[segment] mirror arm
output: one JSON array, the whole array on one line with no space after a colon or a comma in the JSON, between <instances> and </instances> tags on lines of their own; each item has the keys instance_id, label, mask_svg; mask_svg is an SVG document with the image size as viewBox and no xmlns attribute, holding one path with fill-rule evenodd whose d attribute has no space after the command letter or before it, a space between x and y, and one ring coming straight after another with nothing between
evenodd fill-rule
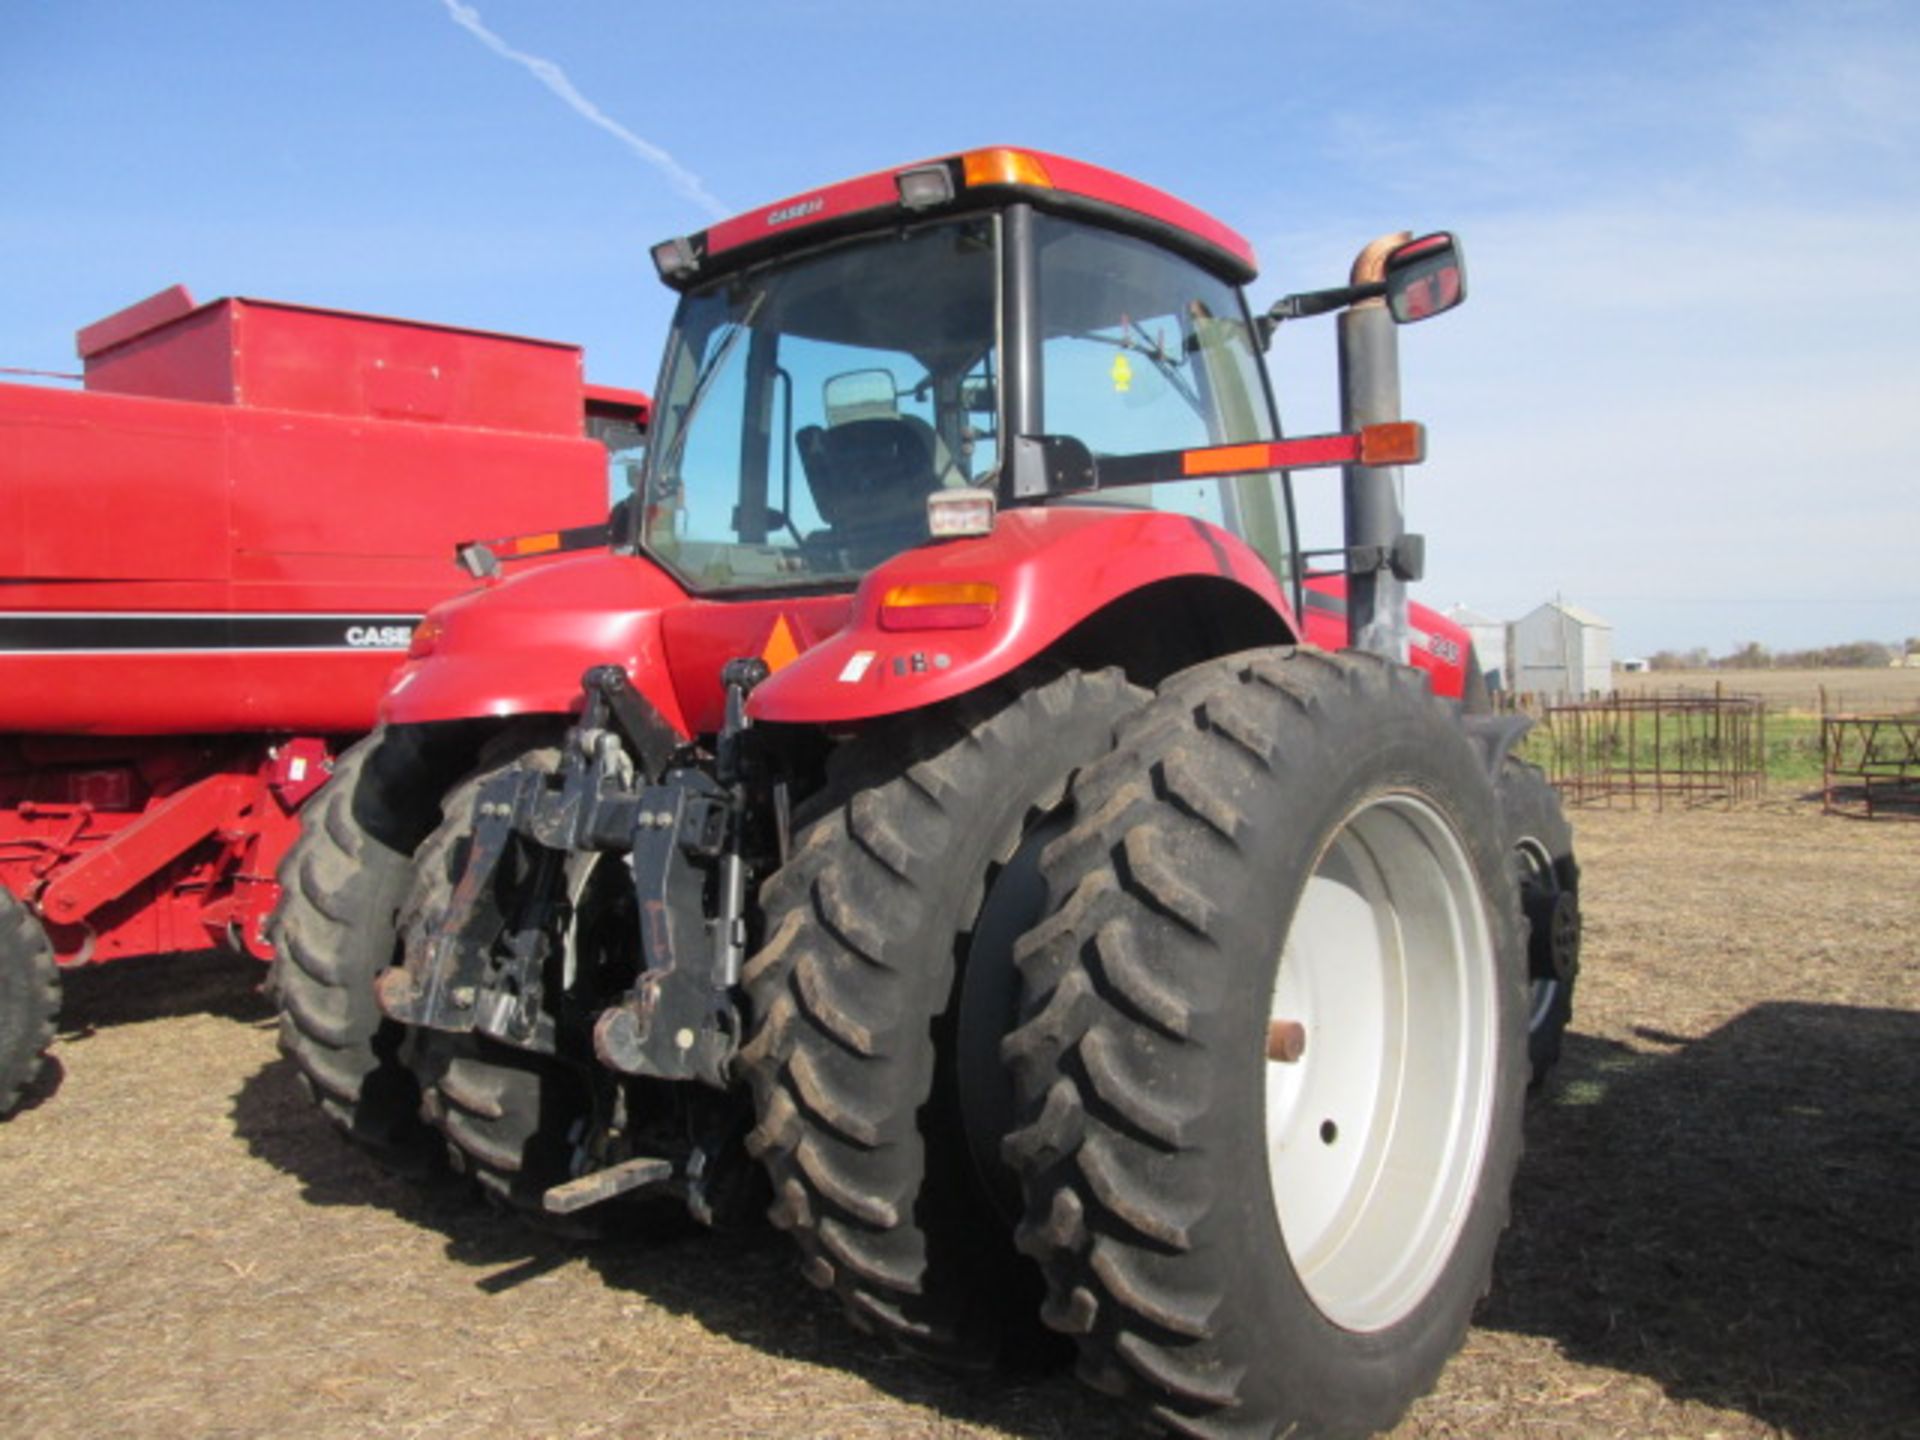
<instances>
[{"instance_id":1,"label":"mirror arm","mask_svg":"<svg viewBox=\"0 0 1920 1440\"><path fill-rule=\"evenodd\" d=\"M1261 349L1267 348L1274 332L1282 322L1327 313L1361 301L1385 296L1387 287L1382 281L1283 296L1273 304L1265 314L1257 318L1256 323Z\"/></svg>"}]
</instances>

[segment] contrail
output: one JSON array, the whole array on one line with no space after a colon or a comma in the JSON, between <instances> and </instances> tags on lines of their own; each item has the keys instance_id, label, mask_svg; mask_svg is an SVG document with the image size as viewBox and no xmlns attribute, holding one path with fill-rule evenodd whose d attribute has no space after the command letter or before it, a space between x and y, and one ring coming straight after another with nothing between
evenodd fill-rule
<instances>
[{"instance_id":1,"label":"contrail","mask_svg":"<svg viewBox=\"0 0 1920 1440\"><path fill-rule=\"evenodd\" d=\"M646 141L612 119L577 90L560 66L549 60L516 50L485 25L475 9L459 0L441 0L451 18L497 54L523 66L576 113L614 136L641 158L665 173L681 193L720 219L733 211L709 192L698 177L680 165L667 151Z\"/></svg>"}]
</instances>

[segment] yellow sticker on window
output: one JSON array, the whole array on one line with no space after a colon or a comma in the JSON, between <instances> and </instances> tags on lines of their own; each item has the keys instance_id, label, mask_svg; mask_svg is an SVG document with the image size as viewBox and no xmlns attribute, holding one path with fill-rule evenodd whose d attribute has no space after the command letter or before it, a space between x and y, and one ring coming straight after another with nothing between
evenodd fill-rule
<instances>
[{"instance_id":1,"label":"yellow sticker on window","mask_svg":"<svg viewBox=\"0 0 1920 1440\"><path fill-rule=\"evenodd\" d=\"M1125 352L1115 354L1110 372L1115 392L1123 394L1129 392L1133 373Z\"/></svg>"}]
</instances>

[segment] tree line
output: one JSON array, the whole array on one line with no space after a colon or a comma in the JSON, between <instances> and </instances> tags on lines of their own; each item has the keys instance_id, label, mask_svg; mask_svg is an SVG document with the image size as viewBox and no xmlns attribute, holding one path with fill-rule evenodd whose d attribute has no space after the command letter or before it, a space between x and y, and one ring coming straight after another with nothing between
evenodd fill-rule
<instances>
[{"instance_id":1,"label":"tree line","mask_svg":"<svg viewBox=\"0 0 1920 1440\"><path fill-rule=\"evenodd\" d=\"M1776 652L1757 642L1747 642L1725 655L1714 657L1705 646L1684 651L1660 650L1648 659L1652 670L1709 669L1747 670L1777 668L1884 668L1903 655L1920 655L1920 636L1909 637L1902 646L1872 641L1856 641L1804 650Z\"/></svg>"}]
</instances>

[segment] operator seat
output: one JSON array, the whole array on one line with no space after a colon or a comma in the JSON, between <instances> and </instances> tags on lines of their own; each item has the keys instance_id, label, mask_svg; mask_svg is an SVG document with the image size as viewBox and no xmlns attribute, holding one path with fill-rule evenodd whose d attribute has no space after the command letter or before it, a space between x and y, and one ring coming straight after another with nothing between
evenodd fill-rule
<instances>
[{"instance_id":1,"label":"operator seat","mask_svg":"<svg viewBox=\"0 0 1920 1440\"><path fill-rule=\"evenodd\" d=\"M926 499L940 487L936 437L932 427L915 416L852 420L829 428L806 426L794 437L816 509L829 528L806 536L803 544L815 569L865 569L928 538Z\"/></svg>"}]
</instances>

